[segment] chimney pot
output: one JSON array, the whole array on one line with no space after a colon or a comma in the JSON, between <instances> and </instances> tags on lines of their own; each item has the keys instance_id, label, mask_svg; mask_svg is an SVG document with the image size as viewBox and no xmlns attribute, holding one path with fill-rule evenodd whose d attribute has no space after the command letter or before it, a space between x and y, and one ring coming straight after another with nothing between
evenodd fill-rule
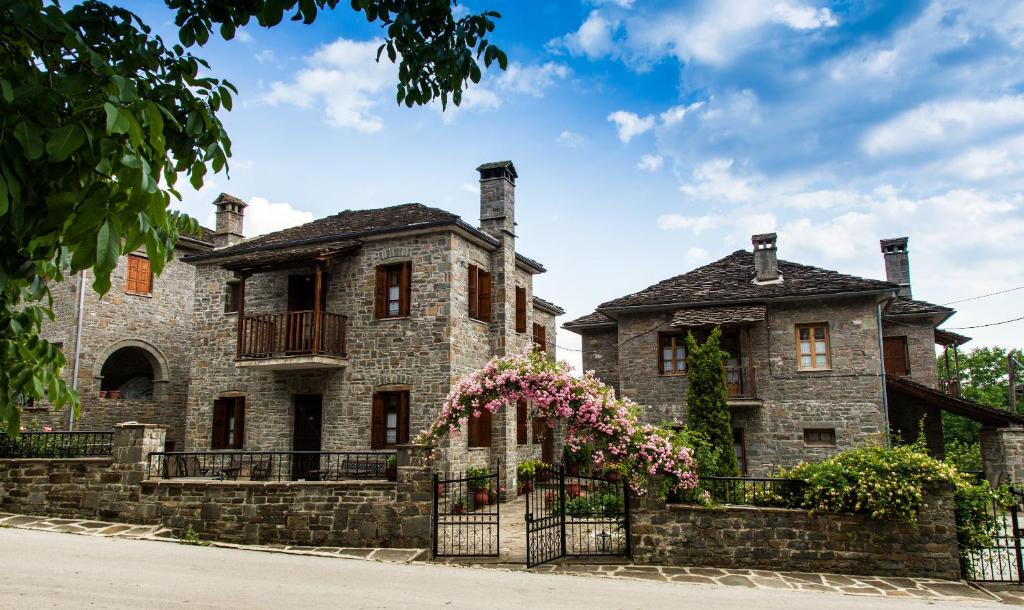
<instances>
[{"instance_id":1,"label":"chimney pot","mask_svg":"<svg viewBox=\"0 0 1024 610\"><path fill-rule=\"evenodd\" d=\"M754 253L755 282L760 283L776 282L782 280L779 272L777 256L777 234L773 233L752 235L752 242Z\"/></svg>"},{"instance_id":2,"label":"chimney pot","mask_svg":"<svg viewBox=\"0 0 1024 610\"><path fill-rule=\"evenodd\" d=\"M511 160L481 164L477 169L480 174L480 226L483 231L501 240L508 236L515 236L515 183L517 173Z\"/></svg>"},{"instance_id":3,"label":"chimney pot","mask_svg":"<svg viewBox=\"0 0 1024 610\"><path fill-rule=\"evenodd\" d=\"M899 286L897 292L898 296L910 299L912 296L909 263L908 236L879 240L884 259L887 281Z\"/></svg>"},{"instance_id":4,"label":"chimney pot","mask_svg":"<svg viewBox=\"0 0 1024 610\"><path fill-rule=\"evenodd\" d=\"M241 242L244 238L243 230L244 218L244 210L248 205L240 199L222 192L213 203L216 208L216 231L213 237L213 243L216 248L229 246Z\"/></svg>"}]
</instances>

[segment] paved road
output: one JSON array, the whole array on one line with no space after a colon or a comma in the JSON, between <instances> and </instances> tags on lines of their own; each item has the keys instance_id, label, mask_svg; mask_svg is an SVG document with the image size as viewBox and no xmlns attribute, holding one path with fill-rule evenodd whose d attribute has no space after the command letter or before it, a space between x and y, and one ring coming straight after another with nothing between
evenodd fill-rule
<instances>
[{"instance_id":1,"label":"paved road","mask_svg":"<svg viewBox=\"0 0 1024 610\"><path fill-rule=\"evenodd\" d=\"M455 607L478 608L670 608L687 607L780 609L913 608L936 607L936 602L786 591L776 591L543 574L425 564L395 564L277 554L146 541L0 528L0 608L96 607L109 608L169 608L184 607L259 608L329 607L358 608ZM960 608L998 608L990 602L960 602L950 605Z\"/></svg>"}]
</instances>

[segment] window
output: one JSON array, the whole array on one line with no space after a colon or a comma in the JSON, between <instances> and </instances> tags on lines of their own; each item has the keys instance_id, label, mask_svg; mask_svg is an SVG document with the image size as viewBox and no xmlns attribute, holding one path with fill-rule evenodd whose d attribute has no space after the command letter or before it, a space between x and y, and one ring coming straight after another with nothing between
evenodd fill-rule
<instances>
[{"instance_id":1,"label":"window","mask_svg":"<svg viewBox=\"0 0 1024 610\"><path fill-rule=\"evenodd\" d=\"M411 261L401 263L378 266L376 270L375 315L377 319L409 316L411 299Z\"/></svg>"},{"instance_id":2,"label":"window","mask_svg":"<svg viewBox=\"0 0 1024 610\"><path fill-rule=\"evenodd\" d=\"M525 333L527 328L527 317L526 294L526 288L517 286L515 294L516 322L516 333Z\"/></svg>"},{"instance_id":3,"label":"window","mask_svg":"<svg viewBox=\"0 0 1024 610\"><path fill-rule=\"evenodd\" d=\"M226 449L242 449L244 444L245 402L244 396L215 399L214 404L211 448L215 450Z\"/></svg>"},{"instance_id":4,"label":"window","mask_svg":"<svg viewBox=\"0 0 1024 610\"><path fill-rule=\"evenodd\" d=\"M152 290L152 275L150 262L146 257L135 255L127 255L127 271L125 288L125 292L129 294L139 294L141 295L150 294Z\"/></svg>"},{"instance_id":5,"label":"window","mask_svg":"<svg viewBox=\"0 0 1024 610\"><path fill-rule=\"evenodd\" d=\"M533 444L541 444L544 440L550 428L548 427L545 418L537 417L532 420Z\"/></svg>"},{"instance_id":6,"label":"window","mask_svg":"<svg viewBox=\"0 0 1024 610\"><path fill-rule=\"evenodd\" d=\"M748 471L744 432L743 428L735 428L732 430L733 436L734 450L741 473L745 475Z\"/></svg>"},{"instance_id":7,"label":"window","mask_svg":"<svg viewBox=\"0 0 1024 610\"><path fill-rule=\"evenodd\" d=\"M526 399L521 399L517 402L516 409L516 436L518 445L523 445L527 444L528 424L528 405Z\"/></svg>"},{"instance_id":8,"label":"window","mask_svg":"<svg viewBox=\"0 0 1024 610\"><path fill-rule=\"evenodd\" d=\"M798 370L823 370L831 368L829 342L828 324L807 324L796 326Z\"/></svg>"},{"instance_id":9,"label":"window","mask_svg":"<svg viewBox=\"0 0 1024 610\"><path fill-rule=\"evenodd\" d=\"M543 324L535 323L533 325L533 343L542 350L547 350L546 337L546 329Z\"/></svg>"},{"instance_id":10,"label":"window","mask_svg":"<svg viewBox=\"0 0 1024 610\"><path fill-rule=\"evenodd\" d=\"M492 414L488 410L483 410L479 417L470 416L468 423L468 447L491 447L491 432Z\"/></svg>"},{"instance_id":11,"label":"window","mask_svg":"<svg viewBox=\"0 0 1024 610\"><path fill-rule=\"evenodd\" d=\"M899 336L895 337L884 337L883 342L883 352L885 373L890 375L901 376L907 376L910 372L910 365L909 361L906 336Z\"/></svg>"},{"instance_id":12,"label":"window","mask_svg":"<svg viewBox=\"0 0 1024 610\"><path fill-rule=\"evenodd\" d=\"M409 442L409 391L404 391L376 392L373 397L373 408L371 426L371 450L390 448Z\"/></svg>"},{"instance_id":13,"label":"window","mask_svg":"<svg viewBox=\"0 0 1024 610\"><path fill-rule=\"evenodd\" d=\"M225 295L225 302L224 313L237 313L239 310L241 299L241 283L237 281L230 281L226 284Z\"/></svg>"},{"instance_id":14,"label":"window","mask_svg":"<svg viewBox=\"0 0 1024 610\"><path fill-rule=\"evenodd\" d=\"M492 288L491 274L471 264L468 268L469 277L468 284L468 299L469 317L475 319L490 323L492 306L491 292Z\"/></svg>"},{"instance_id":15,"label":"window","mask_svg":"<svg viewBox=\"0 0 1024 610\"><path fill-rule=\"evenodd\" d=\"M836 443L835 429L827 428L816 429L803 429L805 445L819 447L834 447Z\"/></svg>"},{"instance_id":16,"label":"window","mask_svg":"<svg viewBox=\"0 0 1024 610\"><path fill-rule=\"evenodd\" d=\"M681 334L659 334L658 368L659 374L674 374L686 372L686 355L685 336Z\"/></svg>"}]
</instances>

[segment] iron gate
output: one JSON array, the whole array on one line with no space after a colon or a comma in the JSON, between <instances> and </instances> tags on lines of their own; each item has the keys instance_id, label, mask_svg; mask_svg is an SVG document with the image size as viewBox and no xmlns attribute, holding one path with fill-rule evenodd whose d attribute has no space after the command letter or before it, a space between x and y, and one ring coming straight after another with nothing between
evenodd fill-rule
<instances>
[{"instance_id":1,"label":"iron gate","mask_svg":"<svg viewBox=\"0 0 1024 610\"><path fill-rule=\"evenodd\" d=\"M983 582L1012 582L1024 584L1024 553L1022 549L1022 535L1019 518L1024 497L1024 492L1011 487L1012 503L1007 507L993 500L989 506L990 514L996 523L995 530L991 536L992 542L989 546L979 549L961 552L961 566L963 577L968 580Z\"/></svg>"},{"instance_id":2,"label":"iron gate","mask_svg":"<svg viewBox=\"0 0 1024 610\"><path fill-rule=\"evenodd\" d=\"M497 500L498 480L497 471L484 476L441 479L436 472L433 476L433 532L432 551L434 557L478 557L499 555L500 504Z\"/></svg>"},{"instance_id":3,"label":"iron gate","mask_svg":"<svg viewBox=\"0 0 1024 610\"><path fill-rule=\"evenodd\" d=\"M630 556L629 491L625 481L590 475L569 475L561 467L553 468L538 468L533 480L527 482L526 500L527 548L527 566L531 567L564 557Z\"/></svg>"}]
</instances>

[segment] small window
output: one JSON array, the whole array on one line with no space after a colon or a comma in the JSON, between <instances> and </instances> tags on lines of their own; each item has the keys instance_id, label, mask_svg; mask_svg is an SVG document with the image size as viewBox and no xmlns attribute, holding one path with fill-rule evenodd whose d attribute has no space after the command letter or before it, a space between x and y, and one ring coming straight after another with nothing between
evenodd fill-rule
<instances>
[{"instance_id":1,"label":"small window","mask_svg":"<svg viewBox=\"0 0 1024 610\"><path fill-rule=\"evenodd\" d=\"M377 266L376 273L375 315L378 319L383 318L404 317L410 315L411 295L411 262Z\"/></svg>"},{"instance_id":2,"label":"small window","mask_svg":"<svg viewBox=\"0 0 1024 610\"><path fill-rule=\"evenodd\" d=\"M533 325L533 342L535 346L544 351L547 351L546 334L546 329L543 324L535 323Z\"/></svg>"},{"instance_id":3,"label":"small window","mask_svg":"<svg viewBox=\"0 0 1024 610\"><path fill-rule=\"evenodd\" d=\"M127 270L125 288L125 293L144 295L151 294L152 290L152 275L150 261L146 257L135 255L127 255Z\"/></svg>"},{"instance_id":4,"label":"small window","mask_svg":"<svg viewBox=\"0 0 1024 610\"><path fill-rule=\"evenodd\" d=\"M478 418L470 415L468 425L468 447L491 447L491 431L492 415L490 411L483 410Z\"/></svg>"},{"instance_id":5,"label":"small window","mask_svg":"<svg viewBox=\"0 0 1024 610\"><path fill-rule=\"evenodd\" d=\"M486 322L491 322L492 299L491 295L492 285L491 274L472 264L468 266L468 313L470 318Z\"/></svg>"},{"instance_id":6,"label":"small window","mask_svg":"<svg viewBox=\"0 0 1024 610\"><path fill-rule=\"evenodd\" d=\"M527 437L528 433L528 405L526 399L521 399L517 402L516 409L516 436L518 445L525 445L528 441Z\"/></svg>"},{"instance_id":7,"label":"small window","mask_svg":"<svg viewBox=\"0 0 1024 610\"><path fill-rule=\"evenodd\" d=\"M659 374L678 374L686 372L686 351L685 336L681 334L660 334L659 339L658 368Z\"/></svg>"},{"instance_id":8,"label":"small window","mask_svg":"<svg viewBox=\"0 0 1024 610\"><path fill-rule=\"evenodd\" d=\"M832 447L836 446L836 442L835 429L821 429L803 429L805 445L817 447Z\"/></svg>"},{"instance_id":9,"label":"small window","mask_svg":"<svg viewBox=\"0 0 1024 610\"><path fill-rule=\"evenodd\" d=\"M241 298L241 283L237 281L230 281L226 284L225 293L225 302L224 313L236 313L239 311Z\"/></svg>"},{"instance_id":10,"label":"small window","mask_svg":"<svg viewBox=\"0 0 1024 610\"><path fill-rule=\"evenodd\" d=\"M527 328L526 288L517 286L515 294L516 322L516 333L525 333Z\"/></svg>"},{"instance_id":11,"label":"small window","mask_svg":"<svg viewBox=\"0 0 1024 610\"><path fill-rule=\"evenodd\" d=\"M533 444L541 444L550 430L545 419L540 417L536 417L532 421Z\"/></svg>"},{"instance_id":12,"label":"small window","mask_svg":"<svg viewBox=\"0 0 1024 610\"><path fill-rule=\"evenodd\" d=\"M242 449L244 444L245 402L244 397L232 397L230 398L221 398L214 401L212 436L211 448L215 450L230 449Z\"/></svg>"},{"instance_id":13,"label":"small window","mask_svg":"<svg viewBox=\"0 0 1024 610\"><path fill-rule=\"evenodd\" d=\"M741 428L733 428L733 433L734 451L742 474L746 475L748 471L746 448L745 443L744 430Z\"/></svg>"},{"instance_id":14,"label":"small window","mask_svg":"<svg viewBox=\"0 0 1024 610\"><path fill-rule=\"evenodd\" d=\"M828 324L820 324L796 325L796 341L798 364L798 370L826 370L831 368Z\"/></svg>"},{"instance_id":15,"label":"small window","mask_svg":"<svg viewBox=\"0 0 1024 610\"><path fill-rule=\"evenodd\" d=\"M392 448L398 445L408 443L409 439L409 391L398 391L396 392L379 392L374 394L371 428L371 449L381 449Z\"/></svg>"}]
</instances>

